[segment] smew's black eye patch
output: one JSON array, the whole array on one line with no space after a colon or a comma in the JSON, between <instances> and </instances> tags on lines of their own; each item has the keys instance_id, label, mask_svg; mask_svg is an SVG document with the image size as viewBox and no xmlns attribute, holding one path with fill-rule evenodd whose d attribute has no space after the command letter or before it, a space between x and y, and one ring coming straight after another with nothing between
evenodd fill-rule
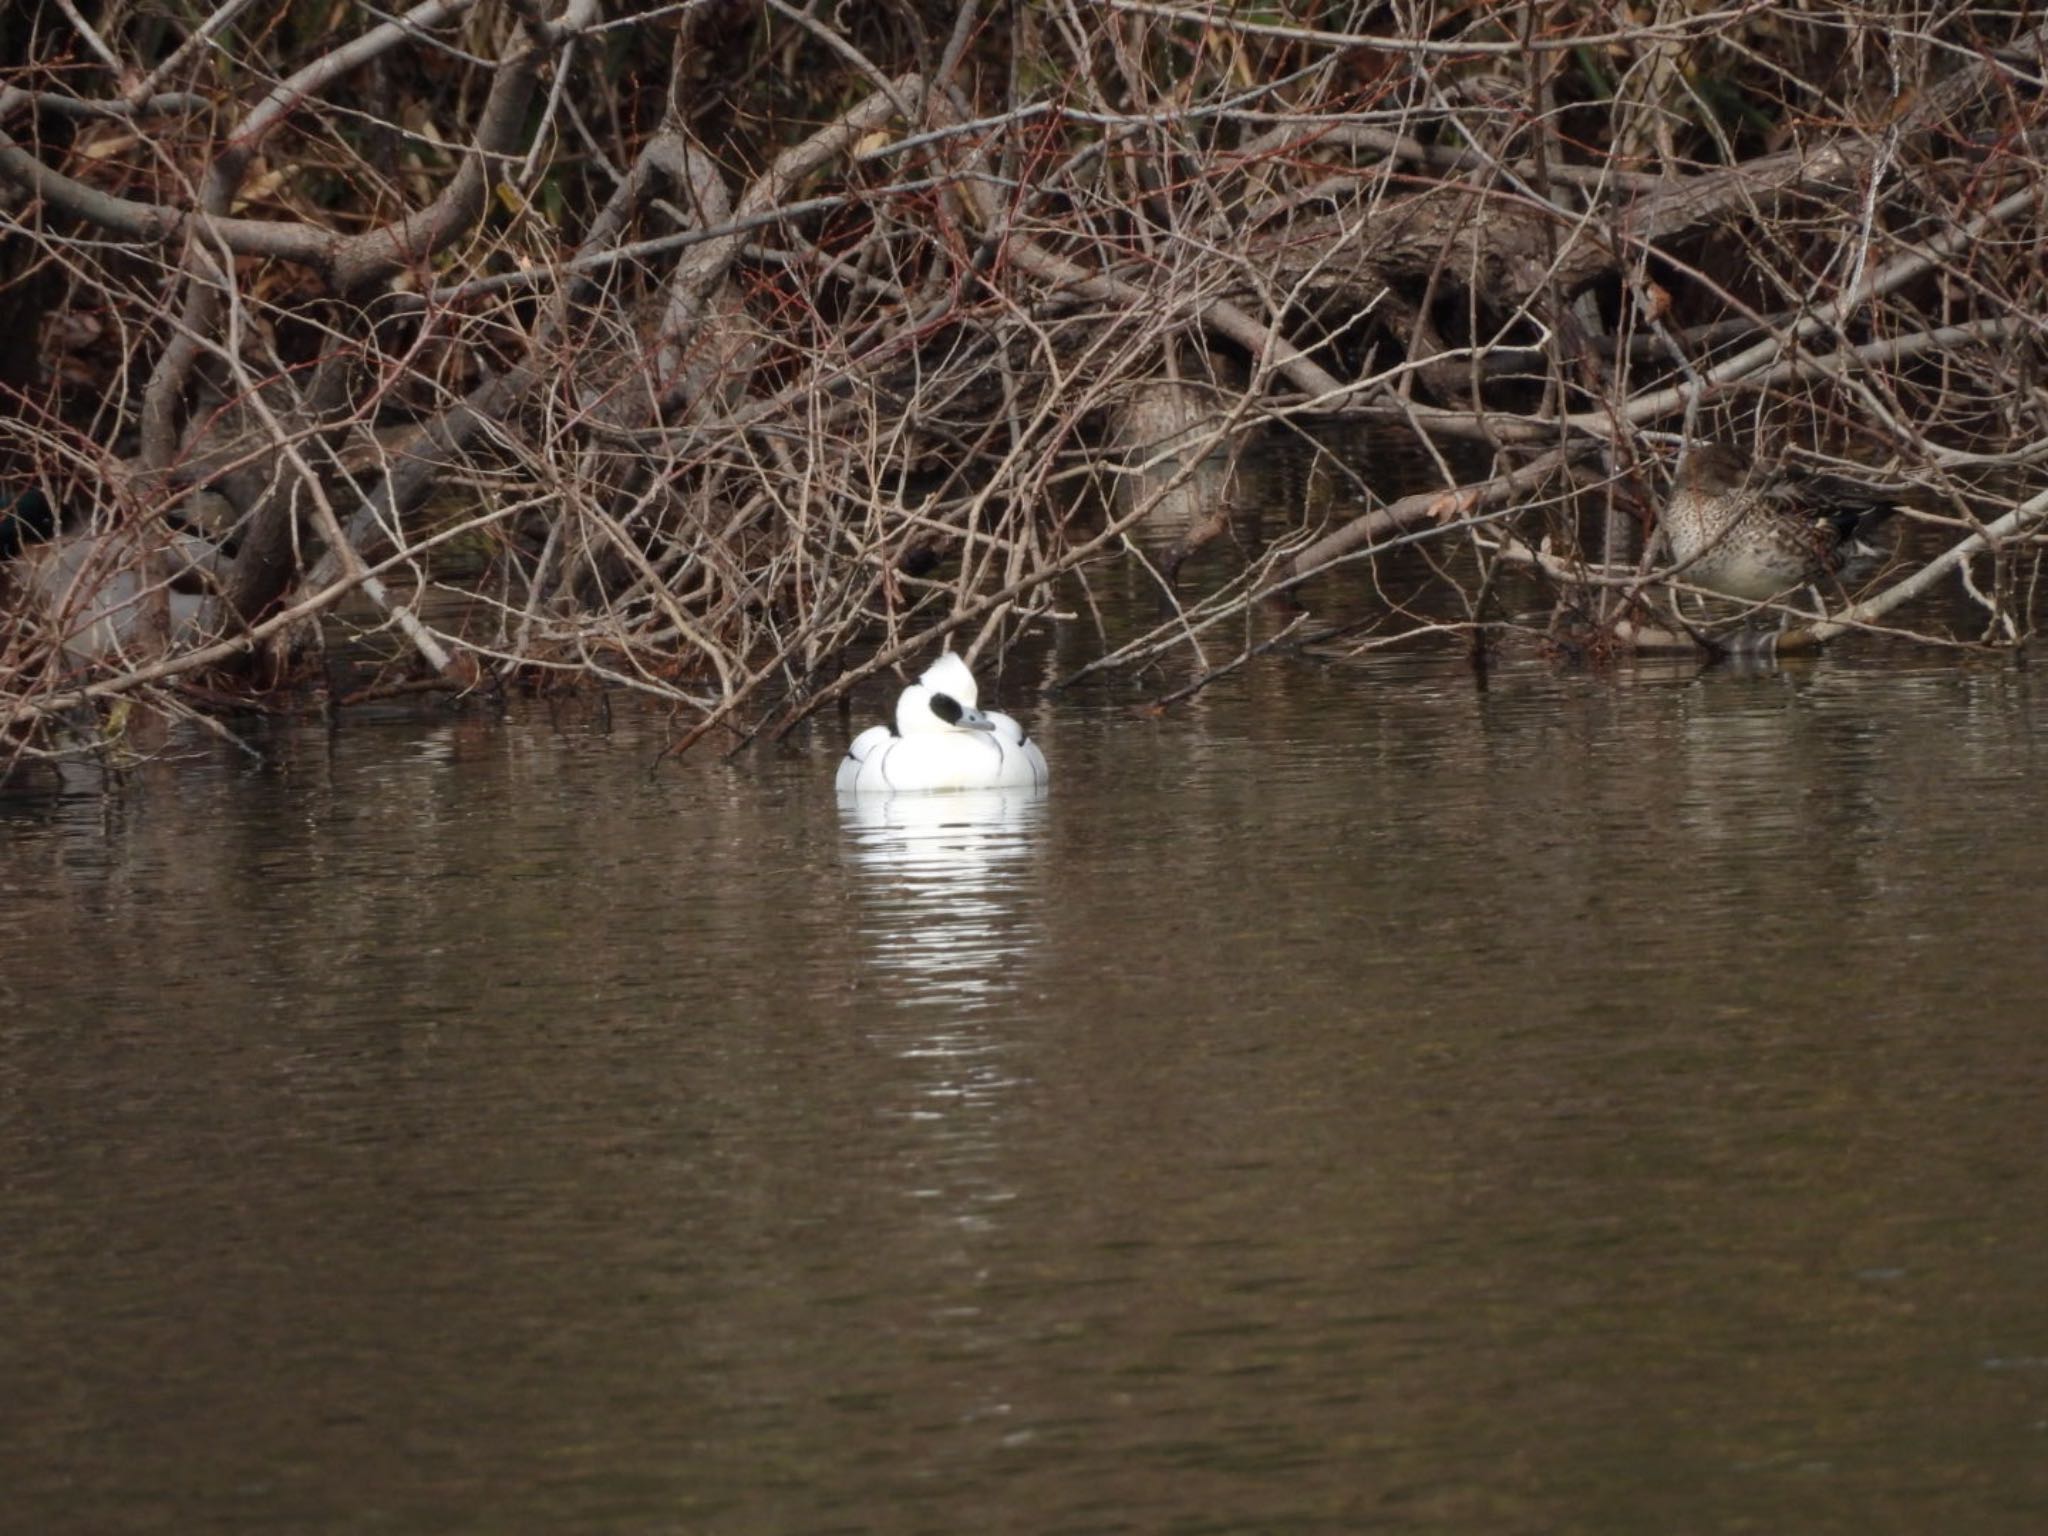
<instances>
[{"instance_id":1,"label":"smew's black eye patch","mask_svg":"<svg viewBox=\"0 0 2048 1536\"><path fill-rule=\"evenodd\" d=\"M935 715L947 724L957 724L963 716L963 706L950 696L942 693L934 693L931 699L930 708Z\"/></svg>"}]
</instances>

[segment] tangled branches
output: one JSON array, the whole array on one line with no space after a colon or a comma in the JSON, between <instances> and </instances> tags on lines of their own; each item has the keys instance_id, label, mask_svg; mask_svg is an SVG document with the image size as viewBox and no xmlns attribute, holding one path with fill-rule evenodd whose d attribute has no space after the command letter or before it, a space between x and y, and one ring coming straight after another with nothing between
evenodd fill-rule
<instances>
[{"instance_id":1,"label":"tangled branches","mask_svg":"<svg viewBox=\"0 0 2048 1536\"><path fill-rule=\"evenodd\" d=\"M0 481L9 496L0 721L15 743L116 695L164 712L258 696L299 674L341 614L401 637L411 665L451 688L584 677L669 700L691 739L788 720L943 634L970 652L1001 644L1089 586L1091 565L1191 485L1206 453L1352 416L1413 436L1444 482L1331 527L1301 519L1236 582L1180 611L1161 636L1186 638L1394 539L1442 546L1435 569L1481 632L1509 573L1615 645L1655 640L1643 531L1676 443L1713 434L1907 483L1937 549L1875 596L1798 614L1782 643L1816 643L1956 577L1976 620L1923 632L2012 646L2032 633L2040 503L2027 479L2048 445L2040 386L2043 33L2005 11L1660 5L1634 23L1583 0L1464 10L1357 4L1236 13L1146 0L1020 0L1008 8L697 3L611 18L594 1L428 0L398 16L227 5L190 31L125 7L0 22L0 321L31 342L1 365ZM1141 427L1163 380L1179 402L1170 443Z\"/></svg>"}]
</instances>

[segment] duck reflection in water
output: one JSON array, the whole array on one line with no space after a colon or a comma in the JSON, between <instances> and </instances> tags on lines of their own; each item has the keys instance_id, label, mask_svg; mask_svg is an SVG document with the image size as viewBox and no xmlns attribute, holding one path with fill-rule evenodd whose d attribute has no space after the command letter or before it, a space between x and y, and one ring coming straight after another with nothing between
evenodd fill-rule
<instances>
[{"instance_id":1,"label":"duck reflection in water","mask_svg":"<svg viewBox=\"0 0 2048 1536\"><path fill-rule=\"evenodd\" d=\"M1016 990L1014 963L1038 943L1035 889L1030 877L1046 808L1043 789L964 790L953 794L844 795L840 802L851 862L865 890L859 909L862 930L873 940L870 964L876 972L910 981L904 1001L985 1007Z\"/></svg>"},{"instance_id":2,"label":"duck reflection in water","mask_svg":"<svg viewBox=\"0 0 2048 1536\"><path fill-rule=\"evenodd\" d=\"M876 1066L869 1083L875 1115L897 1127L889 1168L918 1215L907 1230L944 1263L979 1252L979 1238L1003 1227L1016 1198L1013 1104L1032 1079L1042 1040L1035 1013L1048 940L1043 913L1044 791L1024 790L840 797L850 899L843 906L857 926L862 961L858 1027ZM980 1325L972 1315L958 1320L967 1338L978 1336Z\"/></svg>"}]
</instances>

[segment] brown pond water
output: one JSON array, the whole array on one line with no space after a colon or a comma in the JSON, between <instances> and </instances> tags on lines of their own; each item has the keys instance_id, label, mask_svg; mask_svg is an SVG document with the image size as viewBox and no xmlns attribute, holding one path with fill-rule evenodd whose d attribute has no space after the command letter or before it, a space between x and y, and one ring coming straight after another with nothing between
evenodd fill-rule
<instances>
[{"instance_id":1,"label":"brown pond water","mask_svg":"<svg viewBox=\"0 0 2048 1536\"><path fill-rule=\"evenodd\" d=\"M1257 663L1160 721L1085 690L1044 701L1017 667L995 689L1047 746L1051 795L848 815L830 791L840 724L778 749L651 769L657 726L369 714L265 737L266 769L214 749L117 790L0 799L0 1524L23 1532L2038 1532L2048 1528L2048 980L2041 687L2026 671L1842 653L1781 673L1499 670L1484 690L1455 662Z\"/></svg>"}]
</instances>

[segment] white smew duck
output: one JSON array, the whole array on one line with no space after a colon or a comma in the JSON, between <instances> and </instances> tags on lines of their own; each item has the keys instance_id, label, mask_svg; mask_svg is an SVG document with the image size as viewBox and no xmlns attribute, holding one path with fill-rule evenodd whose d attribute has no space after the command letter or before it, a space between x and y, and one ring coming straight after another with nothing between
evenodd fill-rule
<instances>
[{"instance_id":1,"label":"white smew duck","mask_svg":"<svg viewBox=\"0 0 2048 1536\"><path fill-rule=\"evenodd\" d=\"M875 726L857 736L839 767L836 782L839 792L884 793L1039 787L1049 782L1045 757L1016 720L1004 713L977 709L978 686L963 659L949 651L933 663L897 700L895 727Z\"/></svg>"}]
</instances>

